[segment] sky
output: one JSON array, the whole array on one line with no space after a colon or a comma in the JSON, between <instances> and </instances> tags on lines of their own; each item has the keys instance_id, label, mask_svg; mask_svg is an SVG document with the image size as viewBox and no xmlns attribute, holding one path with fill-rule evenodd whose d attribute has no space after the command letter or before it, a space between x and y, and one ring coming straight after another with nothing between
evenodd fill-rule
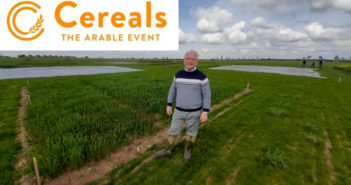
<instances>
[{"instance_id":1,"label":"sky","mask_svg":"<svg viewBox=\"0 0 351 185\"><path fill-rule=\"evenodd\" d=\"M64 52L52 51L31 51L17 51L13 52L5 51L0 51L0 55L5 55L16 56L19 54L29 54L66 55L82 57L86 56L100 58L123 58L127 57L144 58L162 57L177 58L182 58L185 52L189 50L196 50L202 59L217 58L265 58L294 59L310 56L314 58L321 56L325 58L333 59L335 55L349 59L351 56L351 0L179 0L179 51L76 51L68 51Z\"/></svg>"}]
</instances>

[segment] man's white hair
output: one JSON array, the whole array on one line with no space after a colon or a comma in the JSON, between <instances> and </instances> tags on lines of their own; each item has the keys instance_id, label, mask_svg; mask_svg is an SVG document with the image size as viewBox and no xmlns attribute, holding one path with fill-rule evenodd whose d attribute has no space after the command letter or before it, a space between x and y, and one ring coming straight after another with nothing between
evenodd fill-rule
<instances>
[{"instance_id":1,"label":"man's white hair","mask_svg":"<svg viewBox=\"0 0 351 185\"><path fill-rule=\"evenodd\" d=\"M188 55L190 53L194 53L195 54L197 59L198 59L199 55L195 50L189 50L191 51L187 51L184 56L185 59L186 55Z\"/></svg>"}]
</instances>

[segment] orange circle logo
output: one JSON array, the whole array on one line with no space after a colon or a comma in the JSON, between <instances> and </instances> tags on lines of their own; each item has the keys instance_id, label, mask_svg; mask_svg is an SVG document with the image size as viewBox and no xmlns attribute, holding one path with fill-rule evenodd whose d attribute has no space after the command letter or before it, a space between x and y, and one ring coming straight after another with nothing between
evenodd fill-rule
<instances>
[{"instance_id":1,"label":"orange circle logo","mask_svg":"<svg viewBox=\"0 0 351 185\"><path fill-rule=\"evenodd\" d=\"M13 36L20 40L25 41L30 41L35 39L39 37L44 32L43 23L44 20L41 14L40 15L37 19L37 20L33 25L29 27L25 30L22 30L18 28L16 19L19 13L25 10L28 10L35 13L35 14L39 11L41 7L37 4L31 1L24 1L16 4L12 7L8 14L7 21L7 25L9 30Z\"/></svg>"}]
</instances>

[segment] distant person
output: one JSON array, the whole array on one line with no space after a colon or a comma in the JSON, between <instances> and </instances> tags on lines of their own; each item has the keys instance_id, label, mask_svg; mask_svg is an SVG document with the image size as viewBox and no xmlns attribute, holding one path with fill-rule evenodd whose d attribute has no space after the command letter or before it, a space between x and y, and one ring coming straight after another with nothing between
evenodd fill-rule
<instances>
[{"instance_id":1,"label":"distant person","mask_svg":"<svg viewBox=\"0 0 351 185\"><path fill-rule=\"evenodd\" d=\"M184 123L187 125L186 142L184 152L184 160L186 161L191 158L191 150L194 145L200 123L200 122L206 122L208 118L208 114L211 104L211 92L209 82L207 76L202 72L196 68L198 61L198 53L194 51L189 51L185 54L184 63L185 68L176 73L168 94L168 99L166 112L170 116L173 110L172 106L175 99L176 103L176 107L173 114L171 126L168 131L168 137L165 149L156 152L154 156L156 158L160 158L171 155L176 141L176 138L181 131Z\"/></svg>"},{"instance_id":2,"label":"distant person","mask_svg":"<svg viewBox=\"0 0 351 185\"><path fill-rule=\"evenodd\" d=\"M306 60L307 59L303 58L302 65L303 68L305 68L306 64Z\"/></svg>"},{"instance_id":3,"label":"distant person","mask_svg":"<svg viewBox=\"0 0 351 185\"><path fill-rule=\"evenodd\" d=\"M322 69L322 66L324 62L322 57L320 57L319 64L319 69Z\"/></svg>"},{"instance_id":4,"label":"distant person","mask_svg":"<svg viewBox=\"0 0 351 185\"><path fill-rule=\"evenodd\" d=\"M311 68L315 68L316 60L314 57L312 64L311 63Z\"/></svg>"}]
</instances>

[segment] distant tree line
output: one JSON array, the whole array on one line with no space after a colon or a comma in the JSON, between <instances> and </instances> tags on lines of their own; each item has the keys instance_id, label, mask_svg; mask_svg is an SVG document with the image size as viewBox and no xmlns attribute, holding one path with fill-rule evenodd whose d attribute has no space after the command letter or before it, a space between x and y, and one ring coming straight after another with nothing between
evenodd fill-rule
<instances>
[{"instance_id":1,"label":"distant tree line","mask_svg":"<svg viewBox=\"0 0 351 185\"><path fill-rule=\"evenodd\" d=\"M9 56L6 56L0 55L0 58L13 58Z\"/></svg>"},{"instance_id":2,"label":"distant tree line","mask_svg":"<svg viewBox=\"0 0 351 185\"><path fill-rule=\"evenodd\" d=\"M334 61L337 62L350 61L351 61L351 55L349 58L339 57L337 54L334 58Z\"/></svg>"},{"instance_id":3,"label":"distant tree line","mask_svg":"<svg viewBox=\"0 0 351 185\"><path fill-rule=\"evenodd\" d=\"M18 58L78 58L75 56L70 56L54 55L29 55L21 54L16 57ZM85 58L89 58L87 55Z\"/></svg>"}]
</instances>

